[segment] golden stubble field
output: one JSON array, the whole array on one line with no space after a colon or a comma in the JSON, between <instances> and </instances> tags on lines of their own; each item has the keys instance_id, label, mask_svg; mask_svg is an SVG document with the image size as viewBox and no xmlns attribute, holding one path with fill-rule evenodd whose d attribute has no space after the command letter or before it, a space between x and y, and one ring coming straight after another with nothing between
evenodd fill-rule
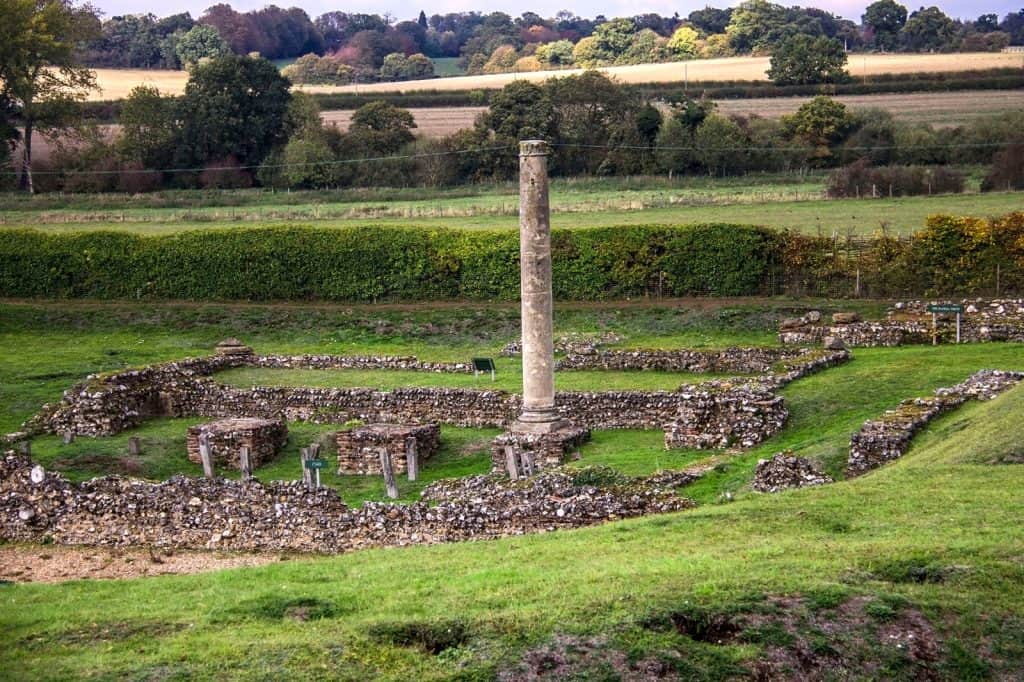
<instances>
[{"instance_id":1,"label":"golden stubble field","mask_svg":"<svg viewBox=\"0 0 1024 682\"><path fill-rule=\"evenodd\" d=\"M733 80L765 80L769 57L736 57L731 58L613 67L600 69L624 83L698 82ZM886 73L907 73L966 70L1005 67L1024 67L1024 58L1021 54L1001 53L957 53L932 55L851 55L848 67L851 75L858 78ZM393 83L381 83L341 86L304 86L303 90L316 93L349 92L363 93L430 90L445 91L479 89L498 89L510 82L520 79L539 81L558 75L579 74L581 70L570 70L455 77ZM181 94L187 79L187 71L96 69L99 90L91 94L91 100L123 99L136 85L145 84L154 86L167 94Z\"/></svg>"}]
</instances>

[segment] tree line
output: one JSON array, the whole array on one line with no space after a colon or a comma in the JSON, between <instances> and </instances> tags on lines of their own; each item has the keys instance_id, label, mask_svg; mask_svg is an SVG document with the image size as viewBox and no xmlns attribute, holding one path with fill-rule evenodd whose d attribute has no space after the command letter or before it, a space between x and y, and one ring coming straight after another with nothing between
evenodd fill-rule
<instances>
[{"instance_id":1,"label":"tree line","mask_svg":"<svg viewBox=\"0 0 1024 682\"><path fill-rule=\"evenodd\" d=\"M813 7L789 7L762 0L747 0L732 8L707 7L683 17L650 13L627 17L585 19L565 10L547 18L530 11L514 18L503 12L468 12L427 15L422 10L416 19L395 22L389 15L329 11L313 19L301 9L271 6L242 13L223 3L211 6L195 20L185 12L160 19L151 14L114 16L96 23L96 35L81 45L83 64L96 67L181 68L199 59L229 51L242 55L257 53L268 59L308 57L304 66L291 74L296 81L310 76L313 82L343 83L430 77L434 71L424 69L421 59L456 58L469 74L629 64L768 53L796 36L830 41L845 51L860 50L912 52L997 51L1008 45L1024 45L1024 9L1001 17L989 12L971 20L953 19L934 6L911 11L894 0L877 0L867 7L859 23ZM422 57L410 66L400 62L414 56Z\"/></svg>"},{"instance_id":2,"label":"tree line","mask_svg":"<svg viewBox=\"0 0 1024 682\"><path fill-rule=\"evenodd\" d=\"M512 179L516 174L518 140L543 138L553 145L549 171L555 176L602 175L739 175L757 172L792 172L836 168L828 187L832 196L895 196L962 191L965 179L951 164L993 164L984 189L1024 189L1024 175L1019 152L1024 144L1024 113L1015 112L979 118L958 128L938 130L926 124L898 121L889 112L877 109L853 110L827 96L816 97L781 119L719 114L713 101L679 94L651 102L598 71L549 79L542 83L516 81L495 92L474 126L439 139L417 138L412 112L379 100L356 109L347 132L323 123L315 97L290 90L288 81L265 59L227 55L196 65L182 97L164 97L153 87L138 86L123 103L119 136L111 140L86 125L76 145L54 154L48 171L37 176L36 186L46 190L139 192L167 187L235 188L253 186L305 189L368 186L443 186Z\"/></svg>"}]
</instances>

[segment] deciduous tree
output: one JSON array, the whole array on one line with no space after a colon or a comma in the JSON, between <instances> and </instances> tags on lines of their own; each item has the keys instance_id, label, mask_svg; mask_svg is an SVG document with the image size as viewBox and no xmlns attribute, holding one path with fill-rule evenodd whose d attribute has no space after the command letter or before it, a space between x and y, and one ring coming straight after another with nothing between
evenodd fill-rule
<instances>
[{"instance_id":1,"label":"deciduous tree","mask_svg":"<svg viewBox=\"0 0 1024 682\"><path fill-rule=\"evenodd\" d=\"M99 21L90 5L75 6L68 0L5 0L0 6L0 110L9 112L22 129L23 151L20 181L20 187L32 192L32 138L36 131L54 130L66 127L74 122L74 105L83 99L88 91L96 87L94 73L77 62L76 51L78 45L99 35Z\"/></svg>"},{"instance_id":2,"label":"deciduous tree","mask_svg":"<svg viewBox=\"0 0 1024 682\"><path fill-rule=\"evenodd\" d=\"M768 77L778 85L832 83L841 82L849 76L845 70L847 56L842 44L837 40L822 36L817 38L806 35L796 35L786 40L775 49L771 57Z\"/></svg>"}]
</instances>

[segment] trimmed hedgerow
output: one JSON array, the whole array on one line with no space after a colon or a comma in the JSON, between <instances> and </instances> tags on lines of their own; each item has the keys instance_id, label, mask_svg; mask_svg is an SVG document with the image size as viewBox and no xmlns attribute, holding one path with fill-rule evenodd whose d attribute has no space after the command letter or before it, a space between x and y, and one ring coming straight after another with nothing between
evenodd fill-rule
<instances>
[{"instance_id":1,"label":"trimmed hedgerow","mask_svg":"<svg viewBox=\"0 0 1024 682\"><path fill-rule=\"evenodd\" d=\"M365 227L330 229L306 227L275 227L254 229L200 230L165 236L142 236L113 232L47 234L30 230L0 230L0 297L225 300L322 300L352 302L454 300L511 301L519 296L519 245L517 232ZM555 298L580 301L648 297L775 295L872 296L1009 294L1024 291L1024 212L993 219L932 216L923 230L908 238L876 237L865 239L824 238L743 225L633 226L554 231L552 235Z\"/></svg>"},{"instance_id":2,"label":"trimmed hedgerow","mask_svg":"<svg viewBox=\"0 0 1024 682\"><path fill-rule=\"evenodd\" d=\"M518 234L507 231L461 231L363 227L336 229L276 227L269 228L196 231L153 237L111 232L48 234L23 229L0 232L0 296L115 299L132 298L206 300L324 300L363 302L391 300L515 300L519 294ZM561 231L553 234L554 290L559 299L592 300L638 296L758 293L776 236L766 229L734 225L705 225L689 227L648 226Z\"/></svg>"}]
</instances>

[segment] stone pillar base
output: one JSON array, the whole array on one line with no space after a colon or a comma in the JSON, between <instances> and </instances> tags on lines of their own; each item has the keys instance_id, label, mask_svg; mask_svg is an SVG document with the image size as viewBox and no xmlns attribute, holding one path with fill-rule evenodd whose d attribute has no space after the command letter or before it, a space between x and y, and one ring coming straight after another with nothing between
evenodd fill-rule
<instances>
[{"instance_id":1,"label":"stone pillar base","mask_svg":"<svg viewBox=\"0 0 1024 682\"><path fill-rule=\"evenodd\" d=\"M525 477L542 470L560 466L574 454L578 456L579 447L590 439L590 430L573 426L563 421L562 428L538 433L513 430L500 435L492 441L492 473L505 473L515 478Z\"/></svg>"}]
</instances>

